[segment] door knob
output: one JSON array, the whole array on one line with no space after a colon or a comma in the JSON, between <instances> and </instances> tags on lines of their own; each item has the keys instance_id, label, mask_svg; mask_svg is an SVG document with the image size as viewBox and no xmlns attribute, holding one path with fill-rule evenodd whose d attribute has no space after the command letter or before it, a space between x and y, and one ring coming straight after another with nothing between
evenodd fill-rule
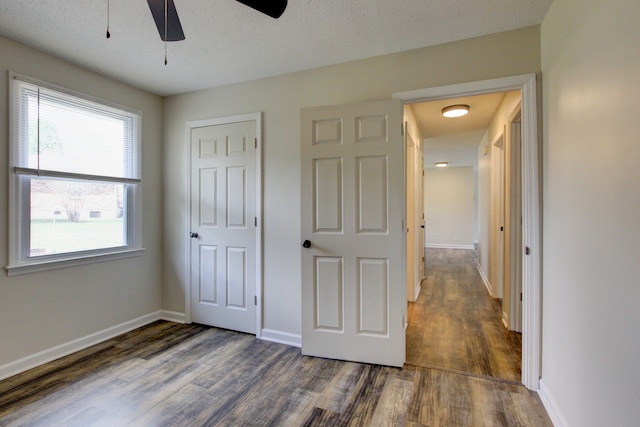
<instances>
[{"instance_id":1,"label":"door knob","mask_svg":"<svg viewBox=\"0 0 640 427\"><path fill-rule=\"evenodd\" d=\"M193 233L195 232L191 232L190 235L191 238L198 238L199 236L197 232Z\"/></svg>"},{"instance_id":2,"label":"door knob","mask_svg":"<svg viewBox=\"0 0 640 427\"><path fill-rule=\"evenodd\" d=\"M305 240L302 245L305 248L310 248L311 246L311 242L309 240Z\"/></svg>"}]
</instances>

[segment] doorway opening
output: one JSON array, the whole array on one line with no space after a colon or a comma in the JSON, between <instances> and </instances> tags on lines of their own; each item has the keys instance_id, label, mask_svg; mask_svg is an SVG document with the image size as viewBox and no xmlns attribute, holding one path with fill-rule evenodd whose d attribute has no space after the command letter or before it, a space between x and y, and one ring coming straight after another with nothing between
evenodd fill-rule
<instances>
[{"instance_id":1,"label":"doorway opening","mask_svg":"<svg viewBox=\"0 0 640 427\"><path fill-rule=\"evenodd\" d=\"M508 322L508 282L510 260L515 258L515 248L503 240L511 234L506 220L512 198L504 191L512 189L505 180L515 168L505 156L510 150L513 136L503 131L512 110L520 108L520 92L512 91L410 104L407 117L422 140L424 206L423 224L426 228L426 237L423 241L427 276L423 282L420 297L413 301L409 293L407 341L407 364L443 368L485 376L521 382L521 335ZM463 118L449 119L439 113L450 104L470 105L470 113ZM411 141L414 137L409 135L407 139L407 176L412 177ZM408 178L407 203L411 205L412 187ZM421 227L418 233L407 233L407 243L425 230ZM411 210L407 208L407 222L412 224ZM409 267L413 261L408 254ZM479 251L483 252L482 260L478 256Z\"/></svg>"},{"instance_id":2,"label":"doorway opening","mask_svg":"<svg viewBox=\"0 0 640 427\"><path fill-rule=\"evenodd\" d=\"M471 207L472 216L480 220L471 219L473 240L469 251L473 252L478 239L477 252L480 275L491 296L499 298L503 301L497 308L498 316L497 322L504 322L509 329L522 330L522 371L521 382L530 389L538 390L540 350L539 335L540 327L539 238L537 132L535 76L529 75L395 94L394 97L405 101L405 112L425 102L429 105L459 101L455 98L498 93L502 106L509 97L511 109L505 106L492 116L501 115L500 120L493 120L489 131L484 131L481 143L475 142L478 165L474 171L479 183L473 197L479 202L483 196L485 201ZM425 226L427 243L431 242L434 250L452 251L465 249L462 233L449 237L454 239L447 244L437 232L451 232L444 227L430 230L430 214L427 208ZM428 155L425 159L426 166L446 159L430 159ZM519 285L522 289L523 305L519 304ZM488 176L489 185L482 184L481 179L486 180ZM430 168L425 167L426 176ZM517 132L521 137L514 137Z\"/></svg>"}]
</instances>

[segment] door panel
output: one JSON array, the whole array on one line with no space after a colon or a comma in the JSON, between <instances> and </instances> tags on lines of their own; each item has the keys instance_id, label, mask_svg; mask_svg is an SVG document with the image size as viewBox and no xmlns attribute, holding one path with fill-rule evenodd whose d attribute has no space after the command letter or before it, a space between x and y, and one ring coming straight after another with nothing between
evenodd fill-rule
<instances>
[{"instance_id":1,"label":"door panel","mask_svg":"<svg viewBox=\"0 0 640 427\"><path fill-rule=\"evenodd\" d=\"M245 229L247 228L246 184L246 167L231 167L227 169L227 205L226 203L227 210L226 214L227 218L227 227Z\"/></svg>"},{"instance_id":2,"label":"door panel","mask_svg":"<svg viewBox=\"0 0 640 427\"><path fill-rule=\"evenodd\" d=\"M315 271L314 282L315 318L314 327L319 330L336 331L343 331L343 301L342 297L343 293L342 279L343 275L342 259L334 257L315 257Z\"/></svg>"},{"instance_id":3,"label":"door panel","mask_svg":"<svg viewBox=\"0 0 640 427\"><path fill-rule=\"evenodd\" d=\"M387 189L389 185L387 171L387 158L384 156L370 156L372 157L357 158L357 180L356 184L357 192L357 219L358 226L357 230L359 234L376 233L387 233L387 225L388 227L387 214L388 207L387 198Z\"/></svg>"},{"instance_id":4,"label":"door panel","mask_svg":"<svg viewBox=\"0 0 640 427\"><path fill-rule=\"evenodd\" d=\"M402 106L397 100L356 105L303 109L301 115L301 194L302 238L311 240L311 247L302 249L302 353L308 355L396 366L403 366L405 354L403 308L406 298L404 283L403 166L403 150L401 132Z\"/></svg>"},{"instance_id":5,"label":"door panel","mask_svg":"<svg viewBox=\"0 0 640 427\"><path fill-rule=\"evenodd\" d=\"M313 184L314 204L314 232L342 232L342 159L318 159L314 160L314 180Z\"/></svg>"},{"instance_id":6,"label":"door panel","mask_svg":"<svg viewBox=\"0 0 640 427\"><path fill-rule=\"evenodd\" d=\"M254 302L256 291L256 273L257 237L254 222L256 215L256 174L255 133L256 125L254 121L241 122L191 128L191 171L192 175L191 214L191 233L197 233L197 237L191 239L191 318L193 322L251 333L256 333L256 308Z\"/></svg>"},{"instance_id":7,"label":"door panel","mask_svg":"<svg viewBox=\"0 0 640 427\"><path fill-rule=\"evenodd\" d=\"M388 333L388 295L389 293L387 259L358 259L358 297L357 297L359 312L358 318L359 322L357 331L361 334L371 334L385 337Z\"/></svg>"},{"instance_id":8,"label":"door panel","mask_svg":"<svg viewBox=\"0 0 640 427\"><path fill-rule=\"evenodd\" d=\"M199 291L198 304L209 304L216 305L218 304L217 295L217 258L218 260L217 254L218 248L214 246L207 246L201 245L200 248L199 258L200 270Z\"/></svg>"},{"instance_id":9,"label":"door panel","mask_svg":"<svg viewBox=\"0 0 640 427\"><path fill-rule=\"evenodd\" d=\"M200 209L199 216L199 226L209 226L213 227L217 226L217 210L218 212L216 193L218 178L217 180L218 170L215 168L204 169L200 169L199 192Z\"/></svg>"},{"instance_id":10,"label":"door panel","mask_svg":"<svg viewBox=\"0 0 640 427\"><path fill-rule=\"evenodd\" d=\"M247 270L246 259L247 252L246 248L227 247L227 307L246 310L248 305L246 291L247 282L246 277Z\"/></svg>"}]
</instances>

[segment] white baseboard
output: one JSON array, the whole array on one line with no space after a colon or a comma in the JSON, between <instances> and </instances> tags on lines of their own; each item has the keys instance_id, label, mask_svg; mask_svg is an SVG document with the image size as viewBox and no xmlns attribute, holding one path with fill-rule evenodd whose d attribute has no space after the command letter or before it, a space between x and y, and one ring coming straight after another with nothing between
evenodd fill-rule
<instances>
[{"instance_id":1,"label":"white baseboard","mask_svg":"<svg viewBox=\"0 0 640 427\"><path fill-rule=\"evenodd\" d=\"M545 386L543 380L540 380L540 388L538 392L540 398L552 422L555 427L569 427L569 424L564 417L559 409L555 399L550 392Z\"/></svg>"},{"instance_id":2,"label":"white baseboard","mask_svg":"<svg viewBox=\"0 0 640 427\"><path fill-rule=\"evenodd\" d=\"M288 333L286 332L268 329L262 329L261 339L268 341L297 347L301 347L301 335Z\"/></svg>"},{"instance_id":3,"label":"white baseboard","mask_svg":"<svg viewBox=\"0 0 640 427\"><path fill-rule=\"evenodd\" d=\"M508 330L511 328L509 328L509 324L508 315L507 314L503 312L502 315L502 322L504 327Z\"/></svg>"},{"instance_id":4,"label":"white baseboard","mask_svg":"<svg viewBox=\"0 0 640 427\"><path fill-rule=\"evenodd\" d=\"M157 311L103 330L39 352L5 364L0 365L0 380L4 379L57 359L70 354L84 349L135 329L146 325L158 320L165 319L170 321L179 322L182 315L182 323L184 323L184 314L166 311Z\"/></svg>"},{"instance_id":5,"label":"white baseboard","mask_svg":"<svg viewBox=\"0 0 640 427\"><path fill-rule=\"evenodd\" d=\"M159 312L160 314L160 318L161 320L165 320L177 323L185 324L186 322L186 317L185 313L181 313L172 311L170 311L163 310Z\"/></svg>"},{"instance_id":6,"label":"white baseboard","mask_svg":"<svg viewBox=\"0 0 640 427\"><path fill-rule=\"evenodd\" d=\"M476 266L479 273L483 282L489 293L489 295L493 297L493 293L492 286L487 277L479 262Z\"/></svg>"},{"instance_id":7,"label":"white baseboard","mask_svg":"<svg viewBox=\"0 0 640 427\"><path fill-rule=\"evenodd\" d=\"M426 248L432 248L453 249L460 249L473 250L475 249L474 245L449 244L448 244L427 243L425 247Z\"/></svg>"},{"instance_id":8,"label":"white baseboard","mask_svg":"<svg viewBox=\"0 0 640 427\"><path fill-rule=\"evenodd\" d=\"M414 301L417 301L420 293L421 291L421 280L420 283L417 284L414 297Z\"/></svg>"}]
</instances>

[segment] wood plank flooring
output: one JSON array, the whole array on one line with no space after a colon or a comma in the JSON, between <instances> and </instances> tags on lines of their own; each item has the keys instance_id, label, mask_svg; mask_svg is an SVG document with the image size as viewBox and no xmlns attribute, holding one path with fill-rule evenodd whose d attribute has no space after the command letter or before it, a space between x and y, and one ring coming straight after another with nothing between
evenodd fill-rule
<instances>
[{"instance_id":1,"label":"wood plank flooring","mask_svg":"<svg viewBox=\"0 0 640 427\"><path fill-rule=\"evenodd\" d=\"M401 369L301 356L299 348L258 340L253 336L197 325L184 325L160 321L0 382L0 426L7 426L372 426L552 426L537 395L519 385L411 365Z\"/></svg>"},{"instance_id":2,"label":"wood plank flooring","mask_svg":"<svg viewBox=\"0 0 640 427\"><path fill-rule=\"evenodd\" d=\"M435 367L521 382L521 334L509 331L501 324L501 306L499 300L491 298L476 268L477 260L475 250L445 249L428 248L426 253L425 278L422 283L422 289L417 302L409 304L407 336L407 364L425 367Z\"/></svg>"}]
</instances>

